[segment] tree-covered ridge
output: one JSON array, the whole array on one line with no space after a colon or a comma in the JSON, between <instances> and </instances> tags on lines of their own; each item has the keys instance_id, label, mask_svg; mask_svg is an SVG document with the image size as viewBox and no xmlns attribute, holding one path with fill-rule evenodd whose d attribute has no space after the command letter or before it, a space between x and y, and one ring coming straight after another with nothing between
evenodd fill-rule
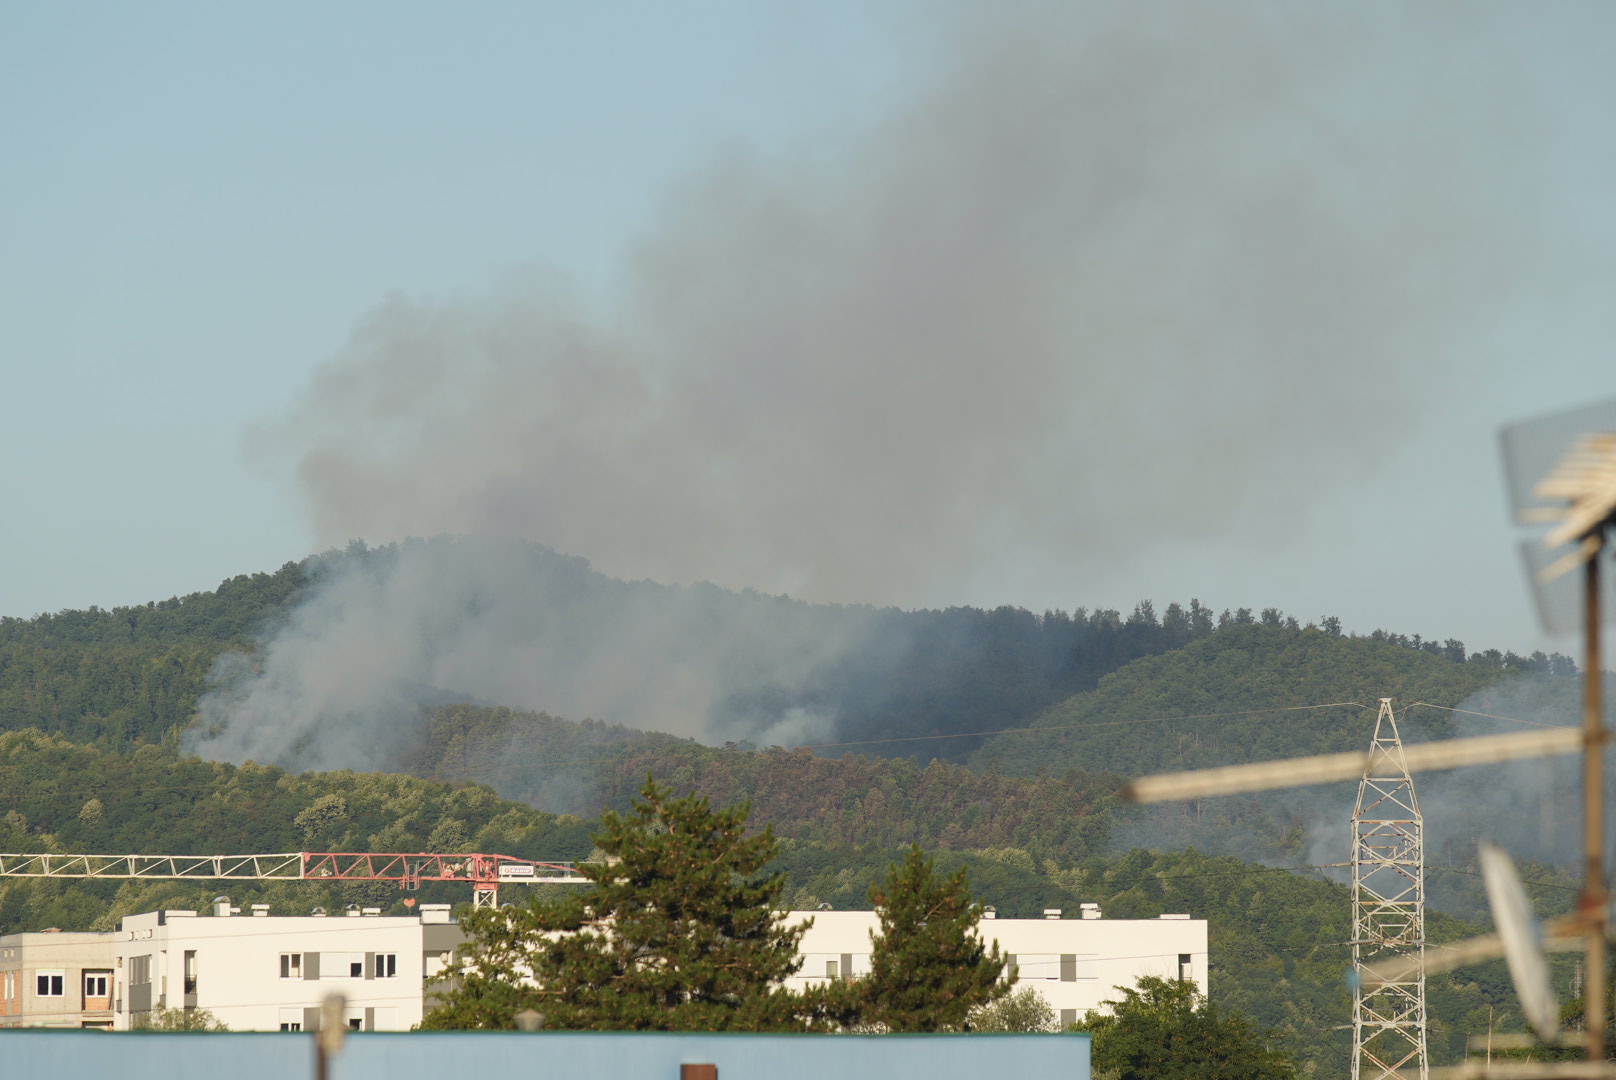
<instances>
[{"instance_id":1,"label":"tree-covered ridge","mask_svg":"<svg viewBox=\"0 0 1616 1080\"><path fill-rule=\"evenodd\" d=\"M1353 749L1366 747L1377 699L1390 696L1401 705L1421 701L1452 708L1487 685L1520 671L1555 670L1559 661L1516 658L1517 665L1496 667L1486 655L1459 663L1457 655L1407 647L1385 638L1337 636L1325 630L1246 623L1232 625L1172 653L1141 660L1104 677L1095 690L1075 696L1042 713L1033 724L1039 731L1007 733L993 738L971 758L978 768L995 761L1007 772L1024 774L1075 767L1132 775ZM1444 736L1452 725L1446 714L1424 709L1411 717L1403 735L1415 739ZM1256 712L1336 703L1359 702L1364 708Z\"/></svg>"},{"instance_id":2,"label":"tree-covered ridge","mask_svg":"<svg viewBox=\"0 0 1616 1080\"><path fill-rule=\"evenodd\" d=\"M242 575L223 582L218 589L140 606L64 611L28 619L0 617L0 730L42 729L80 741L98 741L120 747L164 740L189 724L214 662L226 649L250 650L261 631L284 614L308 579L308 564L289 563L273 574Z\"/></svg>"},{"instance_id":3,"label":"tree-covered ridge","mask_svg":"<svg viewBox=\"0 0 1616 1080\"><path fill-rule=\"evenodd\" d=\"M964 761L982 742L981 732L1019 726L1135 662L1262 629L1348 642L1333 618L1307 629L1275 609L1214 612L1197 601L1169 604L1161 614L1147 601L1125 615L1105 608L1035 613L1012 607L910 611L818 604L701 584L685 587L615 580L592 569L584 559L527 544L508 554L508 573L546 600L499 630L510 635L541 634L554 664L578 658L670 667L720 658L721 675L706 726L720 738L746 738L793 714L818 718L823 730L816 741L857 743L870 754ZM335 582L382 582L412 553L448 560L476 560L475 544L441 537L373 548L357 543L264 573L234 577L215 590L142 606L59 612L30 619L0 618L0 731L30 727L119 748L164 740L191 724L215 662L226 651L246 654L239 670L252 670L269 635ZM1481 682L1503 671L1573 669L1563 657L1466 654L1463 645L1377 631L1369 638L1393 656L1449 660ZM634 655L616 628L634 625L635 611L669 616L678 629L645 655ZM432 616L446 628L478 617L481 599L473 592L448 595ZM466 687L413 687L421 701L444 703L465 697Z\"/></svg>"},{"instance_id":4,"label":"tree-covered ridge","mask_svg":"<svg viewBox=\"0 0 1616 1080\"><path fill-rule=\"evenodd\" d=\"M756 748L741 743L715 749L690 741L497 708L454 706L439 711L432 720L426 746L407 760L411 771L442 780L485 782L506 797L559 809L551 799L566 798L565 807L589 815L606 808L625 809L648 772L671 784L681 794L696 792L720 805L749 800L754 820L770 822L780 836L840 845L917 843L946 850L1027 844L1071 858L1103 851L1107 843L1106 820L1119 779L1076 772L1060 777L1023 778L936 761L924 766L909 758L821 757L806 749Z\"/></svg>"},{"instance_id":5,"label":"tree-covered ridge","mask_svg":"<svg viewBox=\"0 0 1616 1080\"><path fill-rule=\"evenodd\" d=\"M248 644L261 629L266 613L285 609L308 579L310 563L288 563L273 573L242 574L222 582L217 589L145 604L107 609L96 607L42 614L28 619L0 615L0 646L18 643L41 647L75 644L134 644L158 642L201 641Z\"/></svg>"}]
</instances>

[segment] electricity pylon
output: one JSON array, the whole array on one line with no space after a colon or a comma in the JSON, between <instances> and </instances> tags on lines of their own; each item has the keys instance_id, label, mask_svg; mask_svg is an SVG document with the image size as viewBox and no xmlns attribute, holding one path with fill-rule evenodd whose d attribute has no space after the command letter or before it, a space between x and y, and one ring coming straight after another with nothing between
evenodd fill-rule
<instances>
[{"instance_id":1,"label":"electricity pylon","mask_svg":"<svg viewBox=\"0 0 1616 1080\"><path fill-rule=\"evenodd\" d=\"M1389 698L1382 698L1353 816L1353 956L1355 973L1352 1080L1398 1080L1416 1073L1421 1080L1428 1078L1424 953L1424 899L1422 818ZM1402 956L1418 961L1407 966L1407 974L1391 981L1363 978L1365 965Z\"/></svg>"}]
</instances>

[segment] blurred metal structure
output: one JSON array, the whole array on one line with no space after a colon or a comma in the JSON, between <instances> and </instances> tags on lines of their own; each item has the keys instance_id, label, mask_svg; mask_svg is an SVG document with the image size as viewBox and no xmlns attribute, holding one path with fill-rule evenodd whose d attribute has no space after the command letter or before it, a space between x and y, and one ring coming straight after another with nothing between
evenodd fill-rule
<instances>
[{"instance_id":1,"label":"blurred metal structure","mask_svg":"<svg viewBox=\"0 0 1616 1080\"><path fill-rule=\"evenodd\" d=\"M1352 819L1353 841L1352 865L1354 994L1352 1080L1426 1080L1429 1072L1426 1031L1423 821L1389 698L1381 701ZM1397 978L1365 978L1365 966L1406 957Z\"/></svg>"},{"instance_id":2,"label":"blurred metal structure","mask_svg":"<svg viewBox=\"0 0 1616 1080\"><path fill-rule=\"evenodd\" d=\"M1609 894L1604 865L1604 757L1609 737L1603 717L1602 612L1603 590L1601 564L1607 550L1606 534L1616 523L1616 398L1599 404L1507 427L1501 435L1514 517L1523 525L1548 527L1540 543L1523 546L1541 619L1550 631L1569 631L1577 606L1556 583L1567 583L1576 569L1582 567L1581 626L1584 636L1583 757L1585 883L1576 909L1585 939L1584 1040L1588 1068L1604 1067L1608 980L1606 942L1610 924Z\"/></svg>"}]
</instances>

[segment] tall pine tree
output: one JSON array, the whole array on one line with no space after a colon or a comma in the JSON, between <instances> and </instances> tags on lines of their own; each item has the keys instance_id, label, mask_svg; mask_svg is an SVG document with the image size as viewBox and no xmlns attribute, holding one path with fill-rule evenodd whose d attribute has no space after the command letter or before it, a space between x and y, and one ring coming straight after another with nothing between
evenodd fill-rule
<instances>
[{"instance_id":1,"label":"tall pine tree","mask_svg":"<svg viewBox=\"0 0 1616 1080\"><path fill-rule=\"evenodd\" d=\"M937 874L932 860L914 844L901 865L891 864L885 881L872 884L868 895L879 914L880 932L874 941L870 975L857 984L863 1024L897 1032L963 1031L971 1010L998 1001L1011 991L1013 980L1000 980L1006 963L996 944L989 950L976 932L983 909L972 902L965 867L944 879Z\"/></svg>"},{"instance_id":2,"label":"tall pine tree","mask_svg":"<svg viewBox=\"0 0 1616 1080\"><path fill-rule=\"evenodd\" d=\"M823 1024L813 999L793 994L779 986L797 968L797 946L808 925L786 926L778 907L784 876L756 877L778 848L770 829L747 837L745 804L714 812L705 797L671 798L671 790L648 779L630 814L604 813L596 843L607 859L587 870L595 882L585 893L559 900L530 899L523 907L476 911L462 921L474 942L443 999L424 1019L423 1028L513 1028L517 1011L538 1010L551 1028L605 1030L801 1030Z\"/></svg>"}]
</instances>

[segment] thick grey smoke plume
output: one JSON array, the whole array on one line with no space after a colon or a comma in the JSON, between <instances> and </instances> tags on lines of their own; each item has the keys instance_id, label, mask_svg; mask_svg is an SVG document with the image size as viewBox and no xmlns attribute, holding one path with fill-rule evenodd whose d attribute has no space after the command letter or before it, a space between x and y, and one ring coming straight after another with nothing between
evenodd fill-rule
<instances>
[{"instance_id":1,"label":"thick grey smoke plume","mask_svg":"<svg viewBox=\"0 0 1616 1080\"><path fill-rule=\"evenodd\" d=\"M866 613L837 611L701 586L690 588L607 581L580 560L514 541L441 539L315 559L313 590L255 658L228 654L213 672L214 690L203 698L191 748L212 759L269 761L299 768L372 768L386 764L418 738L431 706L455 702L500 703L578 719L591 717L691 736L755 736L771 743L802 742L824 733L827 719L798 707L748 708L747 699L799 684L816 666L859 643Z\"/></svg>"},{"instance_id":2,"label":"thick grey smoke plume","mask_svg":"<svg viewBox=\"0 0 1616 1080\"><path fill-rule=\"evenodd\" d=\"M957 598L956 585L1080 562L1094 573L1186 532L1213 536L1253 519L1273 538L1310 509L1302 495L1373 462L1423 380L1442 377L1474 331L1546 254L1541 194L1524 171L1531 114L1508 58L1509 35L1469 5L1411 10L1279 5L960 4L917 8L907 96L861 128L779 155L729 146L667 193L605 296L586 296L557 271L514 272L487 296L394 297L369 315L262 444L293 454L322 544L445 534L532 540L584 556L615 577L746 586L818 599L915 605ZM381 715L355 697L399 674L484 699L505 700L513 671L553 660L502 645L497 614L445 624L428 617L444 593L529 589L493 563L332 583L267 650L261 675L235 682L221 754L275 754L308 733L282 711L284 687L298 686L299 717ZM723 664L687 666L688 699L641 722L699 733L701 703L725 694ZM573 715L611 710L581 691L532 704ZM580 686L615 686L613 642Z\"/></svg>"},{"instance_id":3,"label":"thick grey smoke plume","mask_svg":"<svg viewBox=\"0 0 1616 1080\"><path fill-rule=\"evenodd\" d=\"M910 97L859 131L778 156L730 146L676 186L625 258L616 290L592 299L549 270L514 274L488 296L395 297L366 317L283 425L323 545L449 533L519 536L584 556L612 576L754 587L816 599L917 605L958 599L946 586L1003 562L1104 566L1188 527L1205 537L1249 519L1295 523L1310 507L1299 495L1376 460L1376 442L1410 420L1409 395L1446 366L1545 252L1522 159L1530 147L1504 34L1469 6L1408 11L1273 5L964 5L923 7Z\"/></svg>"}]
</instances>

